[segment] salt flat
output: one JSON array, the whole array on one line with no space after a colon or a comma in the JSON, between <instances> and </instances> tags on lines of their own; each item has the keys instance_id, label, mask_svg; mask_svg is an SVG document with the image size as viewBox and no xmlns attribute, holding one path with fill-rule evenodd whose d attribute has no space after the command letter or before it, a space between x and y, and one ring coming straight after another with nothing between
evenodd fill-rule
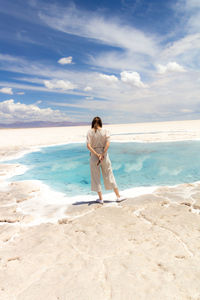
<instances>
[{"instance_id":1,"label":"salt flat","mask_svg":"<svg viewBox=\"0 0 200 300\"><path fill-rule=\"evenodd\" d=\"M18 182L5 182L13 174L24 172L23 167L16 165L6 165L0 164L0 170L0 282L0 299L22 299L26 300L45 299L79 300L90 299L101 300L112 299L120 300L163 299L200 299L200 183L183 184L172 187L160 187L151 193L130 198L118 204L105 203L103 206L90 201L80 201L75 205L66 206L65 215L61 217L52 207L47 207L49 221L34 223L36 215L31 213L24 215L19 208L21 203L27 203L30 198L41 201L45 191L36 181ZM85 136L89 126L80 127L46 128L0 130L0 160L15 157L44 145L61 144L85 140ZM200 120L192 121L106 125L110 129L113 140L124 141L150 142L186 140L200 140ZM56 194L46 194L50 197L56 197Z\"/></svg>"},{"instance_id":2,"label":"salt flat","mask_svg":"<svg viewBox=\"0 0 200 300\"><path fill-rule=\"evenodd\" d=\"M32 147L36 147L44 145L61 144L77 141L84 141L87 131L91 126L76 126L74 127L63 127L41 128L13 129L0 129L0 137L1 141L0 154L0 159L2 159L2 155L6 156L21 150L26 150ZM192 120L187 121L159 122L145 123L123 124L104 125L104 127L109 129L113 137L114 140L123 140L147 142L183 140L200 139L200 120ZM128 134L127 136L123 136L124 133Z\"/></svg>"}]
</instances>

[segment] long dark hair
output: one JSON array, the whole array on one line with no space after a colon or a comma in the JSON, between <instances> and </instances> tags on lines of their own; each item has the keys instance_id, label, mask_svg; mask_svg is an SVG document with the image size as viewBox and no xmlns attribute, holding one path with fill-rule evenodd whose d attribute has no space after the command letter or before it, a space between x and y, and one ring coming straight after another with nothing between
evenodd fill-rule
<instances>
[{"instance_id":1,"label":"long dark hair","mask_svg":"<svg viewBox=\"0 0 200 300\"><path fill-rule=\"evenodd\" d=\"M102 128L102 122L101 118L97 116L97 117L94 118L91 125L92 126L90 127L95 129L95 132L99 126L100 127Z\"/></svg>"}]
</instances>

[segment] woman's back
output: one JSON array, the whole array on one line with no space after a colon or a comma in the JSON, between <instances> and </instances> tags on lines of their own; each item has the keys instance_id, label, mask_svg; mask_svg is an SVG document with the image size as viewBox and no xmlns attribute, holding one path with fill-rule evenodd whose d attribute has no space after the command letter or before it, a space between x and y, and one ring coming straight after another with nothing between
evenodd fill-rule
<instances>
[{"instance_id":1,"label":"woman's back","mask_svg":"<svg viewBox=\"0 0 200 300\"><path fill-rule=\"evenodd\" d=\"M96 132L93 128L89 130L87 136L87 143L91 144L91 146L95 148L102 147L102 148L105 147L106 142L109 141L110 137L108 130L100 128L96 129Z\"/></svg>"}]
</instances>

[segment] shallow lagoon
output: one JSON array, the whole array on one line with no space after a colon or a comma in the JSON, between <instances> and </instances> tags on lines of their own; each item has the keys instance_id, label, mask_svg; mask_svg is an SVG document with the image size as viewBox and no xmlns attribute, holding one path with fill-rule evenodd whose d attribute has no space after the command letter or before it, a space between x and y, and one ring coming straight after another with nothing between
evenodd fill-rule
<instances>
[{"instance_id":1,"label":"shallow lagoon","mask_svg":"<svg viewBox=\"0 0 200 300\"><path fill-rule=\"evenodd\" d=\"M181 183L200 181L200 141L185 141L183 142L149 143L140 143L128 142L124 143L112 142L109 150L109 154L112 164L114 174L120 190L136 187L145 186L175 185ZM89 157L89 152L86 147L85 143L75 143L59 146L46 147L37 152L32 152L16 160L12 160L13 163L18 163L28 166L28 171L21 175L15 177L11 180L40 180L55 190L63 192L69 196L73 196L83 194L90 194L90 180Z\"/></svg>"}]
</instances>

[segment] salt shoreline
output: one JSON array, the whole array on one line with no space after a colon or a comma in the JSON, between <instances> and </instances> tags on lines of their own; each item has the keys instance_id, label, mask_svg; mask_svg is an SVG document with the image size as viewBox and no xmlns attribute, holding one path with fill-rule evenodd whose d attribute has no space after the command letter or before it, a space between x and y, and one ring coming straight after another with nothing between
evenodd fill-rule
<instances>
[{"instance_id":1,"label":"salt shoreline","mask_svg":"<svg viewBox=\"0 0 200 300\"><path fill-rule=\"evenodd\" d=\"M16 171L22 172L21 166L5 165L1 163L0 168L0 282L0 298L6 300L14 299L21 300L49 299L53 300L57 299L66 300L89 299L102 300L109 299L120 300L124 299L145 300L160 300L183 299L200 300L200 294L200 195L200 182L178 185L170 187L163 186L145 194L132 195L125 201L118 204L108 200L103 206L81 196L80 201L75 205L69 205L59 211L59 207L55 203L63 200L58 195L48 191L47 187L41 188L41 184L36 181L18 182L6 182L7 178ZM85 135L89 127L82 126L74 128L10 129L0 130L1 147L0 152L0 161L8 159L15 155L21 155L25 152L45 146L63 144L85 140ZM127 137L122 133L128 133L128 141L149 142L192 140L200 140L200 120L190 121L115 125L107 126L113 134L114 140L124 142ZM38 205L44 200L44 218L38 222ZM29 202L35 204L26 216L19 208L28 206ZM51 205L45 205L45 198L52 201Z\"/></svg>"}]
</instances>

